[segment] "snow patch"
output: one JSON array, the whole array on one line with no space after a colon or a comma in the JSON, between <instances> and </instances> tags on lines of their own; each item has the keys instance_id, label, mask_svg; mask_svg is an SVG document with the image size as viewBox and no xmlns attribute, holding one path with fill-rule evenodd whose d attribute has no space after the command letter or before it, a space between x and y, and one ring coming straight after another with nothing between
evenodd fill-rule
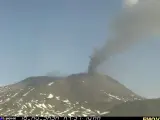
<instances>
[{"instance_id":1,"label":"snow patch","mask_svg":"<svg viewBox=\"0 0 160 120\"><path fill-rule=\"evenodd\" d=\"M32 107L31 103L28 103L29 107Z\"/></svg>"},{"instance_id":2,"label":"snow patch","mask_svg":"<svg viewBox=\"0 0 160 120\"><path fill-rule=\"evenodd\" d=\"M41 104L35 104L36 107L41 108Z\"/></svg>"},{"instance_id":3,"label":"snow patch","mask_svg":"<svg viewBox=\"0 0 160 120\"><path fill-rule=\"evenodd\" d=\"M11 97L14 97L19 94L17 93L16 93Z\"/></svg>"},{"instance_id":4,"label":"snow patch","mask_svg":"<svg viewBox=\"0 0 160 120\"><path fill-rule=\"evenodd\" d=\"M36 107L41 108L47 108L44 103L42 104L36 104L35 103Z\"/></svg>"},{"instance_id":5,"label":"snow patch","mask_svg":"<svg viewBox=\"0 0 160 120\"><path fill-rule=\"evenodd\" d=\"M18 115L23 115L22 110L19 110L18 113Z\"/></svg>"},{"instance_id":6,"label":"snow patch","mask_svg":"<svg viewBox=\"0 0 160 120\"><path fill-rule=\"evenodd\" d=\"M56 99L59 100L60 100L60 96L56 96Z\"/></svg>"},{"instance_id":7,"label":"snow patch","mask_svg":"<svg viewBox=\"0 0 160 120\"><path fill-rule=\"evenodd\" d=\"M11 98L7 98L6 101L9 101L10 99Z\"/></svg>"},{"instance_id":8,"label":"snow patch","mask_svg":"<svg viewBox=\"0 0 160 120\"><path fill-rule=\"evenodd\" d=\"M52 105L48 104L49 107L52 108Z\"/></svg>"},{"instance_id":9,"label":"snow patch","mask_svg":"<svg viewBox=\"0 0 160 120\"><path fill-rule=\"evenodd\" d=\"M52 82L47 85L50 86L55 82Z\"/></svg>"},{"instance_id":10,"label":"snow patch","mask_svg":"<svg viewBox=\"0 0 160 120\"><path fill-rule=\"evenodd\" d=\"M50 99L54 97L52 94L49 94L47 98L51 98Z\"/></svg>"},{"instance_id":11,"label":"snow patch","mask_svg":"<svg viewBox=\"0 0 160 120\"><path fill-rule=\"evenodd\" d=\"M35 109L33 109L28 113L32 113Z\"/></svg>"},{"instance_id":12,"label":"snow patch","mask_svg":"<svg viewBox=\"0 0 160 120\"><path fill-rule=\"evenodd\" d=\"M96 112L100 115L108 114L109 112L110 111L102 112L101 114L101 112L97 110Z\"/></svg>"},{"instance_id":13,"label":"snow patch","mask_svg":"<svg viewBox=\"0 0 160 120\"><path fill-rule=\"evenodd\" d=\"M85 117L87 117L87 115L85 114L81 114Z\"/></svg>"},{"instance_id":14,"label":"snow patch","mask_svg":"<svg viewBox=\"0 0 160 120\"><path fill-rule=\"evenodd\" d=\"M74 108L72 107L68 109L67 109L64 111L58 114L63 114L68 112L72 109Z\"/></svg>"},{"instance_id":15,"label":"snow patch","mask_svg":"<svg viewBox=\"0 0 160 120\"><path fill-rule=\"evenodd\" d=\"M41 95L45 95L47 94L41 93L39 94Z\"/></svg>"},{"instance_id":16,"label":"snow patch","mask_svg":"<svg viewBox=\"0 0 160 120\"><path fill-rule=\"evenodd\" d=\"M23 94L23 96L27 96L25 95L29 94L29 92L30 92L35 89L33 87L32 89L27 92L28 93Z\"/></svg>"},{"instance_id":17,"label":"snow patch","mask_svg":"<svg viewBox=\"0 0 160 120\"><path fill-rule=\"evenodd\" d=\"M67 99L65 100L63 100L63 102L68 103L70 101Z\"/></svg>"},{"instance_id":18,"label":"snow patch","mask_svg":"<svg viewBox=\"0 0 160 120\"><path fill-rule=\"evenodd\" d=\"M81 109L83 109L87 111L87 112L91 112L91 109L83 108L85 107L81 106Z\"/></svg>"},{"instance_id":19,"label":"snow patch","mask_svg":"<svg viewBox=\"0 0 160 120\"><path fill-rule=\"evenodd\" d=\"M42 107L47 108L43 102Z\"/></svg>"},{"instance_id":20,"label":"snow patch","mask_svg":"<svg viewBox=\"0 0 160 120\"><path fill-rule=\"evenodd\" d=\"M73 117L75 114L76 113L80 111L74 111L70 113L69 112L68 116Z\"/></svg>"},{"instance_id":21,"label":"snow patch","mask_svg":"<svg viewBox=\"0 0 160 120\"><path fill-rule=\"evenodd\" d=\"M27 106L25 105L23 105L22 108L27 108Z\"/></svg>"},{"instance_id":22,"label":"snow patch","mask_svg":"<svg viewBox=\"0 0 160 120\"><path fill-rule=\"evenodd\" d=\"M111 94L110 93L108 94L105 92L103 92L109 96L118 100L121 100L119 97Z\"/></svg>"},{"instance_id":23,"label":"snow patch","mask_svg":"<svg viewBox=\"0 0 160 120\"><path fill-rule=\"evenodd\" d=\"M70 101L67 99L65 100L62 101L66 103L69 105L71 105Z\"/></svg>"}]
</instances>

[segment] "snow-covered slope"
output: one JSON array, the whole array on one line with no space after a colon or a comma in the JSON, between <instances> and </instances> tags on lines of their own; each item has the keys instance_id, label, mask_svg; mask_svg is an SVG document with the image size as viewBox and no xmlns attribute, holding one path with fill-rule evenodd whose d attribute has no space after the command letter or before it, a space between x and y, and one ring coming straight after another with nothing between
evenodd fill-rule
<instances>
[{"instance_id":1,"label":"snow-covered slope","mask_svg":"<svg viewBox=\"0 0 160 120\"><path fill-rule=\"evenodd\" d=\"M97 115L101 115L109 113L108 109L113 107L118 104L128 101L141 100L142 98L137 95L118 82L108 76L96 74L94 75L90 75L86 73L82 73L80 74L76 74L69 76L65 78L56 78L43 76L39 77L31 77L24 80L18 83L6 86L0 88L0 115L29 115L46 116L50 115L54 116L78 116Z\"/></svg>"}]
</instances>

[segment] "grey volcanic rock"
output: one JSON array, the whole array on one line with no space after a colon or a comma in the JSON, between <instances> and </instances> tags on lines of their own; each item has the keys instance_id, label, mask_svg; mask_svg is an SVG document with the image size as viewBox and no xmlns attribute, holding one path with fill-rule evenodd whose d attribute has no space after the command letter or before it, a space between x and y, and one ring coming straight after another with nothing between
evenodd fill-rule
<instances>
[{"instance_id":1,"label":"grey volcanic rock","mask_svg":"<svg viewBox=\"0 0 160 120\"><path fill-rule=\"evenodd\" d=\"M110 110L110 113L105 115L106 116L159 116L160 114L160 99L148 99L146 100L136 101L123 103L119 105L116 106Z\"/></svg>"},{"instance_id":2,"label":"grey volcanic rock","mask_svg":"<svg viewBox=\"0 0 160 120\"><path fill-rule=\"evenodd\" d=\"M51 115L60 116L79 116L96 115L100 115L107 114L109 109L113 108L115 105L123 103L129 101L137 100L141 100L142 98L134 93L118 82L110 77L105 75L95 74L79 73L81 74L74 74L64 78L58 77L50 77L44 76L34 77L30 77L24 80L14 84L6 86L0 88L0 115L15 115L17 116L22 115L45 116Z\"/></svg>"}]
</instances>

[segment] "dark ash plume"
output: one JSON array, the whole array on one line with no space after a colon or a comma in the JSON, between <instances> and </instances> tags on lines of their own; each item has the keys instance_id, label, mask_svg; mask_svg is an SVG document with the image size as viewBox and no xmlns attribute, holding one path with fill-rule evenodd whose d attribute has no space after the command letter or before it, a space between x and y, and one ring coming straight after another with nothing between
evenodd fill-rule
<instances>
[{"instance_id":1,"label":"dark ash plume","mask_svg":"<svg viewBox=\"0 0 160 120\"><path fill-rule=\"evenodd\" d=\"M143 42L145 42L145 38L151 36L160 34L160 0L141 0L143 1L139 1L139 3L129 8L128 7L123 9L123 11L114 19L112 21L109 28L111 34L108 39L105 45L100 49L95 52L91 57L90 62L88 68L88 72L95 72L98 66L105 61L109 59L113 55L121 53L125 51L135 44L143 40Z\"/></svg>"}]
</instances>

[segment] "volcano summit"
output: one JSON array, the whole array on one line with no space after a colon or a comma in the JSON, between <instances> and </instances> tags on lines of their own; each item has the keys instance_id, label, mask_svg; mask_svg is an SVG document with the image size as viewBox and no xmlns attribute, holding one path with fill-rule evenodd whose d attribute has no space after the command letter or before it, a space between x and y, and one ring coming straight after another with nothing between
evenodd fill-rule
<instances>
[{"instance_id":1,"label":"volcano summit","mask_svg":"<svg viewBox=\"0 0 160 120\"><path fill-rule=\"evenodd\" d=\"M134 93L123 85L118 82L110 77L105 75L95 74L82 73L78 74L73 74L69 76L63 78L59 77L54 78L54 77L41 76L35 77L30 77L17 83L11 85L0 87L0 115L8 115L17 116L22 115L45 116L53 115L56 116L80 116L97 115L101 115L109 113L108 109L112 109L115 105L129 101L137 100L141 100L142 98Z\"/></svg>"}]
</instances>

